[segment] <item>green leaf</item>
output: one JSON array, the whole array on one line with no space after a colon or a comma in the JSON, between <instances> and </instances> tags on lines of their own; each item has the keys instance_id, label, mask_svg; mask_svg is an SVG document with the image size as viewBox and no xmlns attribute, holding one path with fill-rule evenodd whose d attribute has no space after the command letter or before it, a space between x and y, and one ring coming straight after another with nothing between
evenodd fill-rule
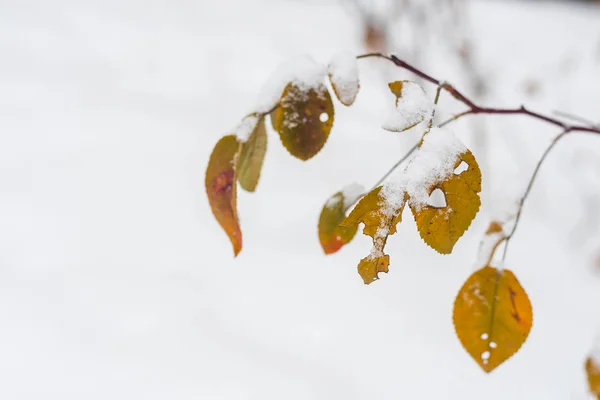
<instances>
[{"instance_id":1,"label":"green leaf","mask_svg":"<svg viewBox=\"0 0 600 400\"><path fill-rule=\"evenodd\" d=\"M237 175L241 187L247 191L254 192L258 183L267 148L267 136L264 118L259 118L256 126L246 142L242 144L241 150L237 164Z\"/></svg>"}]
</instances>

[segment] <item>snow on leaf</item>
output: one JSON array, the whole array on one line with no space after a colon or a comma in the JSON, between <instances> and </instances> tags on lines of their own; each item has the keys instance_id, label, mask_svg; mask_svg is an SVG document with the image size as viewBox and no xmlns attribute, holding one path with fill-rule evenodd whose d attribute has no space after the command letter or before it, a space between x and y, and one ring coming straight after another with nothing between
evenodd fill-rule
<instances>
[{"instance_id":1,"label":"snow on leaf","mask_svg":"<svg viewBox=\"0 0 600 400\"><path fill-rule=\"evenodd\" d=\"M434 128L424 136L421 146L418 152L406 168L405 175L407 192L410 197L409 204L422 238L430 247L443 254L449 254L458 240L468 228L480 208L481 172L473 155L450 131ZM429 197L436 189L440 189L445 195L446 207L435 207L428 204ZM453 171L463 162L467 164L467 169L457 175Z\"/></svg>"},{"instance_id":2,"label":"snow on leaf","mask_svg":"<svg viewBox=\"0 0 600 400\"><path fill-rule=\"evenodd\" d=\"M600 365L595 357L589 356L586 360L585 367L589 389L592 394L598 399L600 400Z\"/></svg>"},{"instance_id":3,"label":"snow on leaf","mask_svg":"<svg viewBox=\"0 0 600 400\"><path fill-rule=\"evenodd\" d=\"M462 345L465 349L483 370L488 373L492 371L516 353L526 340L531 329L533 318L531 304L527 294L513 273L509 270L499 270L489 266L478 270L469 277L460 290L455 299L453 313L453 321L456 333Z\"/></svg>"},{"instance_id":4,"label":"snow on leaf","mask_svg":"<svg viewBox=\"0 0 600 400\"><path fill-rule=\"evenodd\" d=\"M363 234L373 237L373 248L369 256L361 260L358 267L358 271L362 278L365 284L369 284L378 279L378 272L388 272L389 256L383 252L388 236L396 233L396 225L401 222L403 209L405 202L405 197L401 201L393 202L387 201L385 194L386 190L384 186L379 186L363 197L345 220L340 223L340 226L349 227L356 227L360 223L364 223Z\"/></svg>"},{"instance_id":5,"label":"snow on leaf","mask_svg":"<svg viewBox=\"0 0 600 400\"><path fill-rule=\"evenodd\" d=\"M395 81L388 84L391 91L396 97L396 107L391 113L382 127L386 130L394 132L402 132L412 128L425 120L429 121L433 115L434 106L432 101L428 98L423 88L414 82L406 81Z\"/></svg>"},{"instance_id":6,"label":"snow on leaf","mask_svg":"<svg viewBox=\"0 0 600 400\"><path fill-rule=\"evenodd\" d=\"M358 69L358 64L355 56L350 53L344 52L340 52L333 57L328 67L328 74L335 94L342 104L349 106L353 104L354 102L360 87Z\"/></svg>"},{"instance_id":7,"label":"snow on leaf","mask_svg":"<svg viewBox=\"0 0 600 400\"><path fill-rule=\"evenodd\" d=\"M260 175L266 152L267 144L267 136L264 118L259 118L248 139L242 143L240 153L237 162L237 174L240 186L244 189L250 192L255 191Z\"/></svg>"},{"instance_id":8,"label":"snow on leaf","mask_svg":"<svg viewBox=\"0 0 600 400\"><path fill-rule=\"evenodd\" d=\"M359 185L350 185L328 199L323 208L319 219L318 228L319 239L325 254L331 254L336 252L343 246L351 241L355 237L358 226L343 227L338 225L346 218L346 211L356 200L363 192L364 188Z\"/></svg>"},{"instance_id":9,"label":"snow on leaf","mask_svg":"<svg viewBox=\"0 0 600 400\"><path fill-rule=\"evenodd\" d=\"M279 107L271 113L273 127L279 134L284 147L295 157L305 161L311 158L321 150L327 140L334 121L334 112L332 100L326 87L322 83L315 87L306 88L295 83L290 83L286 87L281 98Z\"/></svg>"},{"instance_id":10,"label":"snow on leaf","mask_svg":"<svg viewBox=\"0 0 600 400\"><path fill-rule=\"evenodd\" d=\"M235 135L228 135L219 140L215 146L210 157L205 176L205 185L207 194L212 211L215 217L231 241L235 256L240 253L242 246L242 234L240 230L237 212L236 197L236 178L235 159L239 149L240 145Z\"/></svg>"},{"instance_id":11,"label":"snow on leaf","mask_svg":"<svg viewBox=\"0 0 600 400\"><path fill-rule=\"evenodd\" d=\"M283 92L288 84L292 83L304 91L311 89L319 89L323 84L324 79L327 73L327 68L323 65L317 63L309 56L304 55L291 58L280 64L263 86L259 95L255 108L259 113L264 113L270 110L279 104Z\"/></svg>"}]
</instances>

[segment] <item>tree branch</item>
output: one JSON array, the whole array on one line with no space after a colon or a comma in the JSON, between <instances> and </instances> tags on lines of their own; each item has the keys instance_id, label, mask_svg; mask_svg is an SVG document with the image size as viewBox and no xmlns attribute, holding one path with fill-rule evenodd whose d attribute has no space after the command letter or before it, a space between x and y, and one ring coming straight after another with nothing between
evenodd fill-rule
<instances>
[{"instance_id":1,"label":"tree branch","mask_svg":"<svg viewBox=\"0 0 600 400\"><path fill-rule=\"evenodd\" d=\"M469 109L453 119L443 123L445 124L465 115L476 114L492 114L515 115L525 115L548 123L562 128L565 130L600 134L600 127L585 125L571 125L558 119L532 111L523 106L516 108L495 108L479 106L447 82L443 82L434 78L422 71L393 55L389 56L379 53L369 53L357 56L357 59L370 58L382 58L388 60L398 67L409 71L423 79L439 87L440 86L457 100L466 105Z\"/></svg>"}]
</instances>

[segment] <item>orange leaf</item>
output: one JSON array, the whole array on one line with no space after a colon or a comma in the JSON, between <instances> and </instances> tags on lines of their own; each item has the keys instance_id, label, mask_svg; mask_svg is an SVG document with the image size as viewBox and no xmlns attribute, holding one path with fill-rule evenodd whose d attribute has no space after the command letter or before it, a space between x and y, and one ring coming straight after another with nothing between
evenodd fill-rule
<instances>
[{"instance_id":1,"label":"orange leaf","mask_svg":"<svg viewBox=\"0 0 600 400\"><path fill-rule=\"evenodd\" d=\"M589 388L591 392L596 396L596 398L600 400L600 366L593 357L588 357L586 361L585 366Z\"/></svg>"},{"instance_id":2,"label":"orange leaf","mask_svg":"<svg viewBox=\"0 0 600 400\"><path fill-rule=\"evenodd\" d=\"M419 232L424 241L431 247L442 254L449 254L458 240L468 228L479 210L481 202L478 194L481 190L481 171L471 151L467 150L455 161L454 170L464 161L469 167L458 175L452 174L448 177L431 182L426 188L429 196L437 189L441 189L445 196L446 203L445 207L437 207L427 204L420 204L409 201Z\"/></svg>"},{"instance_id":3,"label":"orange leaf","mask_svg":"<svg viewBox=\"0 0 600 400\"><path fill-rule=\"evenodd\" d=\"M228 135L219 140L215 146L211 155L206 172L205 181L206 190L211 208L215 217L228 236L233 246L234 255L238 255L242 247L242 234L240 230L236 204L236 180L235 159L240 146L235 135Z\"/></svg>"},{"instance_id":4,"label":"orange leaf","mask_svg":"<svg viewBox=\"0 0 600 400\"><path fill-rule=\"evenodd\" d=\"M532 326L533 317L531 303L526 293L513 273L508 270L498 270L490 266L486 266L472 274L463 285L454 301L453 320L456 333L464 348L485 372L489 373L517 352L526 340Z\"/></svg>"},{"instance_id":5,"label":"orange leaf","mask_svg":"<svg viewBox=\"0 0 600 400\"><path fill-rule=\"evenodd\" d=\"M325 86L321 84L315 88L303 89L291 82L286 87L281 98L280 106L271 113L273 127L279 134L284 147L295 157L305 161L311 158L321 150L327 140L334 121L334 112L332 100Z\"/></svg>"},{"instance_id":6,"label":"orange leaf","mask_svg":"<svg viewBox=\"0 0 600 400\"><path fill-rule=\"evenodd\" d=\"M364 223L363 234L373 237L373 248L370 255L360 261L358 270L365 284L369 284L378 279L378 272L388 272L389 256L383 252L384 250L388 235L393 235L396 231L396 226L401 220L406 199L406 195L400 198L403 200L398 204L390 203L382 193L383 186L379 186L363 197L350 214L339 226L351 227L356 226L360 223Z\"/></svg>"},{"instance_id":7,"label":"orange leaf","mask_svg":"<svg viewBox=\"0 0 600 400\"><path fill-rule=\"evenodd\" d=\"M357 226L343 227L338 225L346 218L346 209L353 204L356 198L347 198L348 195L341 191L332 196L325 204L320 215L318 227L319 239L325 254L331 254L336 252L343 246L351 241L354 237L357 230Z\"/></svg>"}]
</instances>

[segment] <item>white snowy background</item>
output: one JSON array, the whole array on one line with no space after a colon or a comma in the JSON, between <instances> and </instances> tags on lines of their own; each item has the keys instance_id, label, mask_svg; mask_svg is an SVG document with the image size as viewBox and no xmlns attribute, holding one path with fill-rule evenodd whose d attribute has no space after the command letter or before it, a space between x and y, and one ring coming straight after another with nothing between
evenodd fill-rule
<instances>
[{"instance_id":1,"label":"white snowy background","mask_svg":"<svg viewBox=\"0 0 600 400\"><path fill-rule=\"evenodd\" d=\"M336 1L264 0L1 0L0 5L0 399L324 399L589 399L582 363L600 331L600 279L597 273L600 176L600 138L582 134L567 138L548 159L535 186L506 261L529 293L534 309L534 326L521 352L487 376L463 350L452 328L451 313L455 294L474 268L478 241L491 215L517 195L556 128L520 117L484 117L488 150L477 149L467 118L450 127L474 152L484 171L483 209L450 256L440 256L421 242L410 213L387 244L391 259L390 273L366 287L355 267L371 248L370 239L361 234L337 254L325 257L319 245L315 225L326 198L354 180L369 187L418 139L414 132L395 134L380 129L393 98L385 83L412 76L377 59L360 62L361 92L351 109L337 103L333 131L321 154L304 163L289 156L272 131L257 194L240 193L238 200L245 248L235 261L227 238L211 214L204 188L204 171L213 145L251 111L262 85L280 62L304 53L325 64L340 49L362 53L360 25ZM600 8L566 6L561 3L475 2L468 8L479 68L492 87L487 102L499 106L528 105L547 114L557 109L600 120ZM447 55L432 43L424 69L459 86L466 81ZM539 79L540 93L529 97L522 87L533 78ZM445 98L446 113L461 109Z\"/></svg>"}]
</instances>

